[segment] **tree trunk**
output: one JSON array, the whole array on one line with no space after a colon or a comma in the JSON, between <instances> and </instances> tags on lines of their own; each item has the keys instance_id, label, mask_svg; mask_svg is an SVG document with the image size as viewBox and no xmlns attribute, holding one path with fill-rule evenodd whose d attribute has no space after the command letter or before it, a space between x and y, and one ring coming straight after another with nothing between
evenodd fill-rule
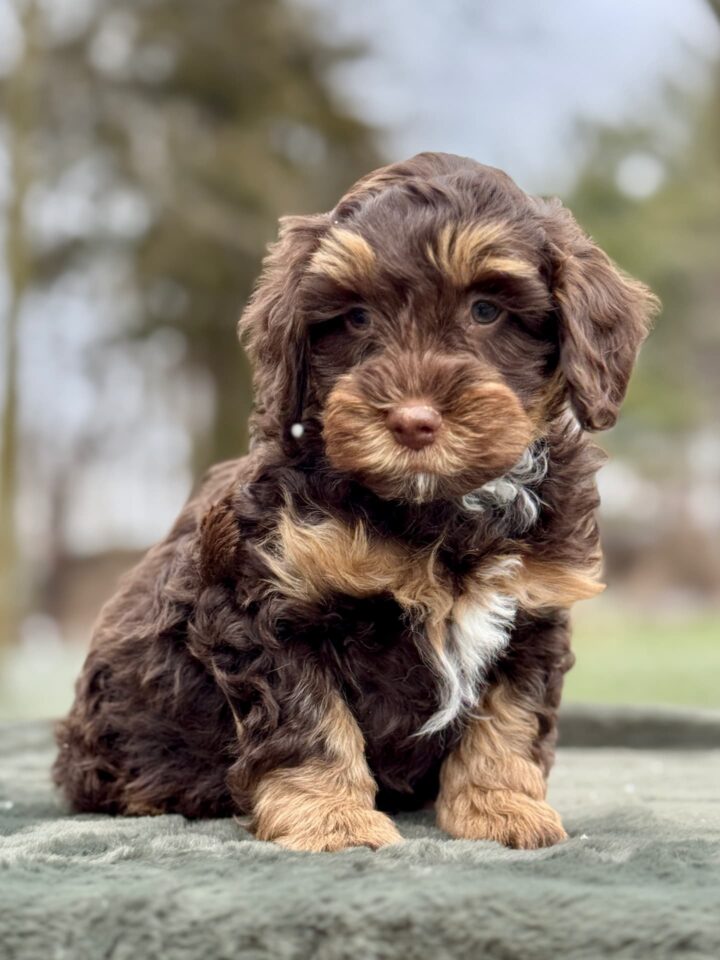
<instances>
[{"instance_id":1,"label":"tree trunk","mask_svg":"<svg viewBox=\"0 0 720 960\"><path fill-rule=\"evenodd\" d=\"M19 447L18 414L18 352L20 319L23 300L30 278L30 257L24 225L24 206L31 179L30 139L32 130L34 49L37 17L36 4L32 2L26 6L23 21L25 44L21 58L5 85L5 113L7 124L12 177L12 190L6 218L6 259L10 289L4 329L2 422L0 429L0 649L16 642L25 591L22 579L16 519L17 474Z\"/></svg>"}]
</instances>

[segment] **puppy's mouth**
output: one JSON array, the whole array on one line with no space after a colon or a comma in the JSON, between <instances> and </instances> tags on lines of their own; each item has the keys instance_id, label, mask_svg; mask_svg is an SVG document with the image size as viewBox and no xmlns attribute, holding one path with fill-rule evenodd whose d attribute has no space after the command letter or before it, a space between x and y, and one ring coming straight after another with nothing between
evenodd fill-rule
<instances>
[{"instance_id":1,"label":"puppy's mouth","mask_svg":"<svg viewBox=\"0 0 720 960\"><path fill-rule=\"evenodd\" d=\"M443 383L443 391L406 393L390 381L380 393L377 380L369 392L367 380L354 371L341 378L328 396L323 419L323 433L327 458L336 469L352 476L383 498L421 503L442 499L460 498L511 470L534 439L534 426L514 392L498 381L473 381L464 375L454 387L452 380Z\"/></svg>"}]
</instances>

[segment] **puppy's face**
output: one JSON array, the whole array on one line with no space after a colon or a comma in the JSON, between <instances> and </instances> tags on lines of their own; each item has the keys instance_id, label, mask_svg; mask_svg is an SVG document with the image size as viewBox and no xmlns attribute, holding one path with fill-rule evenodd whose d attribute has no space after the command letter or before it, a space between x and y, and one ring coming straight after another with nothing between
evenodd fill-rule
<instances>
[{"instance_id":1,"label":"puppy's face","mask_svg":"<svg viewBox=\"0 0 720 960\"><path fill-rule=\"evenodd\" d=\"M302 419L320 437L328 462L385 498L420 502L461 497L511 469L569 400L589 427L607 427L616 414L644 328L651 297L643 287L621 276L599 250L588 242L565 211L526 196L508 177L498 171L445 155L422 155L407 164L390 167L360 182L328 217L295 222L294 251L280 242L267 275L246 315L257 366L285 317L284 357L270 382L261 368L258 383L272 409L271 391L281 394L286 383L302 384L295 417L287 406L281 417ZM258 334L256 317L263 305L262 293L283 277L284 286L265 315L265 331ZM603 329L614 331L614 341L601 343ZM565 251L561 243L578 245L578 254ZM283 365L290 367L283 380L277 373ZM289 287L292 301L281 306Z\"/></svg>"},{"instance_id":2,"label":"puppy's face","mask_svg":"<svg viewBox=\"0 0 720 960\"><path fill-rule=\"evenodd\" d=\"M552 302L543 275L539 238L498 217L422 217L411 199L386 193L370 210L346 226L334 226L321 241L302 284L302 302L309 326L311 382L320 407L326 455L336 469L351 474L382 497L417 501L461 496L510 470L541 432L556 393L557 339L550 317Z\"/></svg>"}]
</instances>

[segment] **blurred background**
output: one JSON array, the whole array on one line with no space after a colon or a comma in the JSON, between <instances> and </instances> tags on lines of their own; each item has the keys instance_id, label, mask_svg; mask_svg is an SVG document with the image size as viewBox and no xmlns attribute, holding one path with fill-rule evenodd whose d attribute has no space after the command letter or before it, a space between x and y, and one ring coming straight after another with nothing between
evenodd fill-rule
<instances>
[{"instance_id":1,"label":"blurred background","mask_svg":"<svg viewBox=\"0 0 720 960\"><path fill-rule=\"evenodd\" d=\"M279 214L327 209L356 177L375 166L428 148L460 153L504 168L530 192L560 195L588 231L628 270L653 286L666 308L644 352L620 425L600 439L613 458L600 477L608 594L576 611L578 665L568 678L568 700L720 705L720 0L551 0L543 4L513 0L185 0L0 0L0 718L52 716L66 709L93 620L120 573L167 530L198 475L212 462L243 452L249 400L247 367L235 337L235 323Z\"/></svg>"}]
</instances>

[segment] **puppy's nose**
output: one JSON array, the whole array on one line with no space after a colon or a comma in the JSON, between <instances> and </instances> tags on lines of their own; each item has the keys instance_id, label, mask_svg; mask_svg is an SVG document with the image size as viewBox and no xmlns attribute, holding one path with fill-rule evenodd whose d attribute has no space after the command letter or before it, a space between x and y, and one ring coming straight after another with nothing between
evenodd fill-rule
<instances>
[{"instance_id":1,"label":"puppy's nose","mask_svg":"<svg viewBox=\"0 0 720 960\"><path fill-rule=\"evenodd\" d=\"M398 443L411 449L418 450L430 445L434 442L442 421L440 413L432 407L418 403L410 403L392 408L388 413L386 419L387 428L391 431Z\"/></svg>"}]
</instances>

